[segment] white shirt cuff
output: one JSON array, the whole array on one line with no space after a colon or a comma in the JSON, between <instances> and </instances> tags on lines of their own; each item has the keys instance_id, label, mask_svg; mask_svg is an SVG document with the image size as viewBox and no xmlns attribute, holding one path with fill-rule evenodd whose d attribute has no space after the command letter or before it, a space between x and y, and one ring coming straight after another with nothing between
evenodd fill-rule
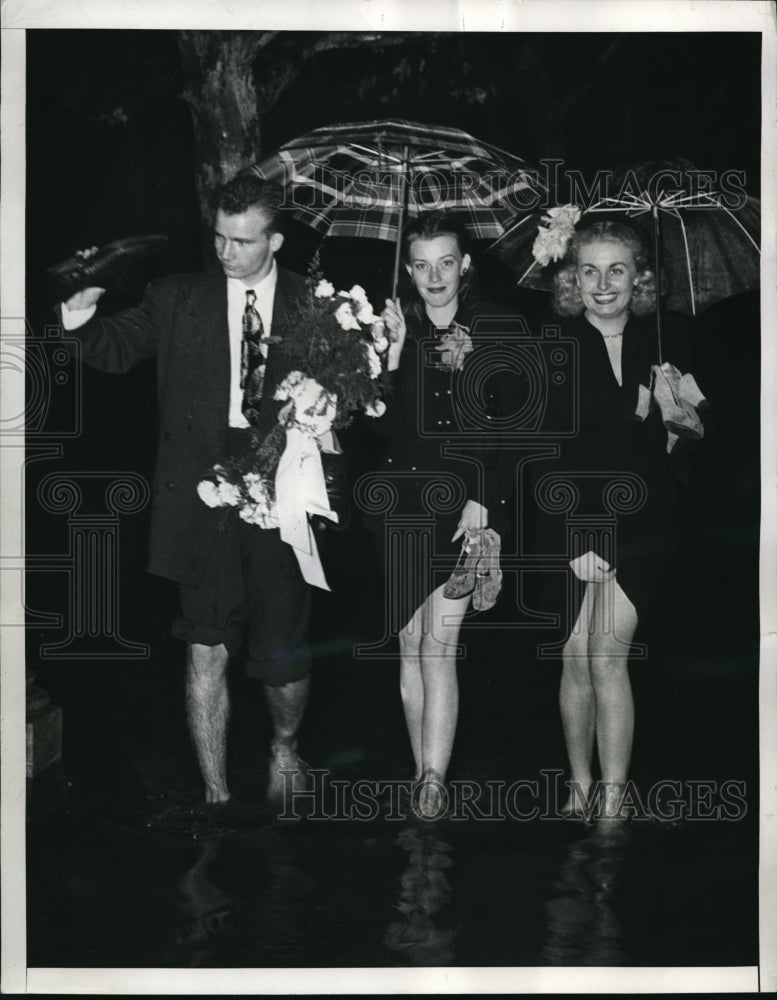
<instances>
[{"instance_id":1,"label":"white shirt cuff","mask_svg":"<svg viewBox=\"0 0 777 1000\"><path fill-rule=\"evenodd\" d=\"M69 310L65 302L61 302L62 323L65 330L73 330L77 329L86 323L94 316L97 306L93 305L85 309L75 310Z\"/></svg>"}]
</instances>

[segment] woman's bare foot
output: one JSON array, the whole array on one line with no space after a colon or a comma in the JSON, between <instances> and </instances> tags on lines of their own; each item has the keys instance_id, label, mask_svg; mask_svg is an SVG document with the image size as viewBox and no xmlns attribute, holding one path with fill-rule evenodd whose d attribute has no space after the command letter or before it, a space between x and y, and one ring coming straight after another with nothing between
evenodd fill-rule
<instances>
[{"instance_id":1,"label":"woman's bare foot","mask_svg":"<svg viewBox=\"0 0 777 1000\"><path fill-rule=\"evenodd\" d=\"M442 779L433 769L428 769L417 784L415 794L418 812L421 817L428 820L440 819L447 806L447 797Z\"/></svg>"},{"instance_id":2,"label":"woman's bare foot","mask_svg":"<svg viewBox=\"0 0 777 1000\"><path fill-rule=\"evenodd\" d=\"M598 818L603 822L608 824L623 823L625 818L622 813L622 806L625 788L625 782L601 782L604 787L604 792L602 808Z\"/></svg>"},{"instance_id":3,"label":"woman's bare foot","mask_svg":"<svg viewBox=\"0 0 777 1000\"><path fill-rule=\"evenodd\" d=\"M559 811L562 816L577 819L585 819L588 811L587 807L589 799L589 795L591 784L590 779L585 783L573 780L571 780L567 783L570 790L570 794L565 804L561 807Z\"/></svg>"}]
</instances>

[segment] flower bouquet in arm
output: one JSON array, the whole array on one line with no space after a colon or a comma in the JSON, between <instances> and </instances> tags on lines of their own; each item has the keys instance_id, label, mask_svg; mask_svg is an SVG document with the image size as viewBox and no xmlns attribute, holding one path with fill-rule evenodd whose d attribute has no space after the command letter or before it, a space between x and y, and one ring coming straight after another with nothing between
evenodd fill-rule
<instances>
[{"instance_id":1,"label":"flower bouquet in arm","mask_svg":"<svg viewBox=\"0 0 777 1000\"><path fill-rule=\"evenodd\" d=\"M280 405L275 426L262 436L252 430L245 451L210 469L198 485L198 496L210 507L233 508L241 519L262 528L280 528L283 540L293 545L306 581L327 590L307 516L312 513L336 521L339 517L330 507L320 454L338 452L334 431L349 426L357 409L377 418L385 411L380 376L382 369L381 355L388 346L381 319L375 315L362 287L336 292L331 283L313 273L308 294L300 299L274 355L287 373L275 390L274 398Z\"/></svg>"}]
</instances>

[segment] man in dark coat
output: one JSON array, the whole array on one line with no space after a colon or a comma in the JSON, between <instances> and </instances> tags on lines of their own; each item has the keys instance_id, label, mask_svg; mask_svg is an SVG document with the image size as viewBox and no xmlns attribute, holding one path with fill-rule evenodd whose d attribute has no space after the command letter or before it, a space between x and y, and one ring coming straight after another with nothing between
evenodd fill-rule
<instances>
[{"instance_id":1,"label":"man in dark coat","mask_svg":"<svg viewBox=\"0 0 777 1000\"><path fill-rule=\"evenodd\" d=\"M79 292L62 305L63 324L80 338L84 362L106 372L123 372L152 355L157 358L160 429L153 493L149 571L178 583L183 615L173 625L173 633L187 642L186 705L190 732L206 788L206 802L227 802L226 745L229 711L227 664L248 629L247 673L263 682L273 723L268 798L277 801L284 787L279 768L299 768L297 734L308 696L310 661L306 644L311 592L303 579L292 548L281 540L278 529L264 529L240 520L233 511L208 507L197 494L197 484L211 467L225 460L253 426L260 436L274 425L279 404L273 401L274 389L286 373L274 338L281 337L295 301L306 292L304 279L278 268L274 258L282 244L282 190L278 185L242 174L219 189L215 231L215 249L223 272L172 276L149 285L140 305L107 317L93 316L103 289L94 287ZM245 358L243 340L246 318L251 307L258 313L265 372L261 400L244 415Z\"/></svg>"}]
</instances>

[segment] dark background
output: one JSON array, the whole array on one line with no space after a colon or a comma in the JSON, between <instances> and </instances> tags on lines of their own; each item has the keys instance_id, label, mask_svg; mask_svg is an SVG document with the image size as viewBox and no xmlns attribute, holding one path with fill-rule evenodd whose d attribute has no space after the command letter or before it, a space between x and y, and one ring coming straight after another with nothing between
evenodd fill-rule
<instances>
[{"instance_id":1,"label":"dark background","mask_svg":"<svg viewBox=\"0 0 777 1000\"><path fill-rule=\"evenodd\" d=\"M747 34L493 35L412 35L384 52L358 48L327 53L310 60L263 119L261 157L292 137L330 122L395 117L454 125L533 162L560 157L568 168L590 172L645 159L687 158L702 170L743 170L749 195L758 196L760 179L760 36ZM694 370L713 407L710 437L690 461L690 479L682 498L680 550L671 581L656 602L649 624L650 660L633 674L639 722L633 772L645 781L667 776L746 779L750 814L755 816L758 771L759 301L754 293L717 305L692 322ZM134 266L122 286L105 297L106 310L136 301L148 279L201 266L191 115L181 96L182 80L174 32L97 30L27 32L27 192L28 322L37 337L54 318L43 269L76 249L134 233L166 233L172 242L164 253ZM28 663L65 713L64 769L73 795L100 803L140 801L152 784L191 782L181 694L183 650L167 636L176 600L173 587L144 573L148 510L120 519L120 631L125 640L151 644L150 658L135 660L49 660L42 647L63 637L61 629L28 628ZM380 581L357 523L349 533L323 538L335 597L320 596L316 629L321 663L303 743L313 763L336 760L342 773L395 773L408 764L392 662L357 668L349 659L350 644L380 628ZM556 670L532 661L537 636L510 632L488 645L473 636L475 671L462 676L464 706L451 776L478 772L490 755L508 769L565 765L555 704ZM66 518L42 510L35 489L49 472L133 470L151 478L156 436L153 362L120 377L82 371L80 434L62 439L62 458L38 461L28 470L27 547L30 554L65 553L68 545ZM714 905L731 921L704 941L675 945L674 964L755 963L756 849L753 829L737 848L745 867L738 892L723 888ZM391 265L392 245L329 241L322 250L323 269L336 281L361 282L378 298ZM72 964L60 929L70 911L64 895L36 910L34 892L30 908L32 964ZM517 290L501 263L481 253L479 263L486 284L536 322L543 298ZM63 573L30 572L27 601L33 611L65 613L68 595ZM317 243L306 230L293 227L280 261L302 273ZM252 724L258 696L237 676L237 725ZM348 440L357 472L374 461L374 442L356 429ZM649 937L631 949L646 964L672 961ZM72 958L73 964L110 964L112 944ZM499 961L487 948L461 964ZM41 854L53 864L49 839Z\"/></svg>"},{"instance_id":2,"label":"dark background","mask_svg":"<svg viewBox=\"0 0 777 1000\"><path fill-rule=\"evenodd\" d=\"M685 157L702 170L743 170L750 195L760 195L760 34L662 34L407 34L403 43L382 50L353 48L322 53L308 60L262 119L259 158L296 136L331 122L395 117L454 125L536 164L542 158L563 158L567 167L589 172L637 161ZM28 31L28 252L31 265L45 265L79 246L136 231L165 231L175 244L164 266L182 269L198 266L190 113L181 95L182 79L174 31Z\"/></svg>"}]
</instances>

